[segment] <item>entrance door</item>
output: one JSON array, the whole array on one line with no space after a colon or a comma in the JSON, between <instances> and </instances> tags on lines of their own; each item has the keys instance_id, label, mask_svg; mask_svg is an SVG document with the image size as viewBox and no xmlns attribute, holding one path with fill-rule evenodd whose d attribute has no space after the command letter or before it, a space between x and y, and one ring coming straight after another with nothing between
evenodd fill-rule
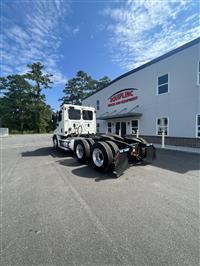
<instances>
[{"instance_id":1,"label":"entrance door","mask_svg":"<svg viewBox=\"0 0 200 266\"><path fill-rule=\"evenodd\" d=\"M121 136L127 135L126 134L126 122L121 122Z\"/></svg>"},{"instance_id":2,"label":"entrance door","mask_svg":"<svg viewBox=\"0 0 200 266\"><path fill-rule=\"evenodd\" d=\"M116 122L115 129L115 133L118 135L120 135L120 122Z\"/></svg>"},{"instance_id":3,"label":"entrance door","mask_svg":"<svg viewBox=\"0 0 200 266\"><path fill-rule=\"evenodd\" d=\"M126 122L116 122L115 129L115 133L118 135L122 135L120 136L126 135Z\"/></svg>"}]
</instances>

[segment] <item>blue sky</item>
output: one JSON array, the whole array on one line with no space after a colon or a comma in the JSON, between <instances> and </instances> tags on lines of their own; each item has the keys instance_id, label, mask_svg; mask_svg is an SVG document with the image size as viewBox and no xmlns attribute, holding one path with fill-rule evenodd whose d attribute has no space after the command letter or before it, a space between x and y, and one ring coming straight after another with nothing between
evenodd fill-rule
<instances>
[{"instance_id":1,"label":"blue sky","mask_svg":"<svg viewBox=\"0 0 200 266\"><path fill-rule=\"evenodd\" d=\"M75 76L77 71L83 70L97 80L106 74L112 79L169 51L200 36L199 14L200 8L200 2L195 0L165 1L167 0L153 1L146 0L134 1L70 1L60 0L39 1L1 0L1 40L0 44L1 58L1 76L16 73L25 73L27 64L37 61L43 62L46 70L54 75L54 83L53 88L45 92L48 103L56 110L60 104L57 100L62 97L62 91L67 80Z\"/></svg>"}]
</instances>

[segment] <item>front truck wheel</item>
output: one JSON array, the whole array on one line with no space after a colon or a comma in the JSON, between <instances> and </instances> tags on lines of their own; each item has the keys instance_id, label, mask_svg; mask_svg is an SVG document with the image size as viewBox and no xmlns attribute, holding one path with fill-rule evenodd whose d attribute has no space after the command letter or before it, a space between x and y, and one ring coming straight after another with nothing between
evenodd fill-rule
<instances>
[{"instance_id":1,"label":"front truck wheel","mask_svg":"<svg viewBox=\"0 0 200 266\"><path fill-rule=\"evenodd\" d=\"M53 147L56 151L57 150L59 149L58 145L58 141L56 136L53 136Z\"/></svg>"},{"instance_id":2,"label":"front truck wheel","mask_svg":"<svg viewBox=\"0 0 200 266\"><path fill-rule=\"evenodd\" d=\"M95 169L99 172L104 172L108 171L110 167L113 162L113 154L111 149L107 143L103 142L96 142L92 147L91 154L92 164Z\"/></svg>"},{"instance_id":3,"label":"front truck wheel","mask_svg":"<svg viewBox=\"0 0 200 266\"><path fill-rule=\"evenodd\" d=\"M85 139L80 139L75 141L74 150L76 158L77 158L78 162L83 163L87 162L89 160L90 156L90 147L88 143Z\"/></svg>"}]
</instances>

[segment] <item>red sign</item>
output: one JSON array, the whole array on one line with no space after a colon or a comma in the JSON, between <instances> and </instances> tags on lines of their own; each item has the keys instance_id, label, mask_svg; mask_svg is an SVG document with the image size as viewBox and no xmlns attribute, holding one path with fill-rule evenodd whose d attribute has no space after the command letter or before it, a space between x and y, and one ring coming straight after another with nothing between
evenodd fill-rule
<instances>
[{"instance_id":1,"label":"red sign","mask_svg":"<svg viewBox=\"0 0 200 266\"><path fill-rule=\"evenodd\" d=\"M126 89L119 91L108 98L108 107L109 107L125 103L131 101L137 100L138 98L139 97L135 95L135 91L138 89L132 88L128 88L130 89Z\"/></svg>"}]
</instances>

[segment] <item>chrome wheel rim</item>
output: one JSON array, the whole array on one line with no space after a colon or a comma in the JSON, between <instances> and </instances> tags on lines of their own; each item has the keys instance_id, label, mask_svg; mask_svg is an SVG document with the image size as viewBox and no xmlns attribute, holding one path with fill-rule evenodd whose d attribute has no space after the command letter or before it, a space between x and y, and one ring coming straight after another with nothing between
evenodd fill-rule
<instances>
[{"instance_id":1,"label":"chrome wheel rim","mask_svg":"<svg viewBox=\"0 0 200 266\"><path fill-rule=\"evenodd\" d=\"M101 167L102 166L104 162L104 158L103 154L101 150L97 148L96 147L93 151L92 156L94 164L98 167Z\"/></svg>"},{"instance_id":2,"label":"chrome wheel rim","mask_svg":"<svg viewBox=\"0 0 200 266\"><path fill-rule=\"evenodd\" d=\"M79 159L82 159L84 154L84 152L83 148L81 144L78 144L76 147L76 154Z\"/></svg>"}]
</instances>

